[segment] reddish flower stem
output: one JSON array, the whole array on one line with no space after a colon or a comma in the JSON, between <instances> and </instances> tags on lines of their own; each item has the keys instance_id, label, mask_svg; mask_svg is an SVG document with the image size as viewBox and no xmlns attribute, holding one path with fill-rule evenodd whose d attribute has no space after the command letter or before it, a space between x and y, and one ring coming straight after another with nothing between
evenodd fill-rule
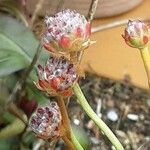
<instances>
[{"instance_id":1,"label":"reddish flower stem","mask_svg":"<svg viewBox=\"0 0 150 150\"><path fill-rule=\"evenodd\" d=\"M69 150L75 150L75 149L72 143L67 137L68 136L62 136L62 138L68 149Z\"/></svg>"},{"instance_id":2,"label":"reddish flower stem","mask_svg":"<svg viewBox=\"0 0 150 150\"><path fill-rule=\"evenodd\" d=\"M64 101L63 97L62 96L58 96L60 97L57 97L57 102L60 109L60 110L62 117L62 130L64 130L62 137L62 138L66 144L68 148L68 150L73 150L75 149L73 145L70 141L71 141L71 129L70 122L67 111Z\"/></svg>"}]
</instances>

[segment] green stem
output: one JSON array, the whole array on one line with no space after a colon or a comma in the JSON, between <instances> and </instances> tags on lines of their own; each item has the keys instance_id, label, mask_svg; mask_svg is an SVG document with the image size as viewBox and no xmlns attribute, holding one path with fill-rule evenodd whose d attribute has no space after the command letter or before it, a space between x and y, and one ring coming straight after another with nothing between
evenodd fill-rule
<instances>
[{"instance_id":1,"label":"green stem","mask_svg":"<svg viewBox=\"0 0 150 150\"><path fill-rule=\"evenodd\" d=\"M147 75L149 87L150 89L150 55L149 51L148 46L144 47L146 48L140 49L141 55L145 68Z\"/></svg>"},{"instance_id":2,"label":"green stem","mask_svg":"<svg viewBox=\"0 0 150 150\"><path fill-rule=\"evenodd\" d=\"M73 88L74 92L77 97L80 104L84 110L87 114L95 123L104 133L116 149L117 150L124 150L123 146L121 144L117 138L109 128L96 114L92 109L88 103L84 95L81 90L79 85L77 84L79 83L76 83Z\"/></svg>"},{"instance_id":3,"label":"green stem","mask_svg":"<svg viewBox=\"0 0 150 150\"><path fill-rule=\"evenodd\" d=\"M83 148L78 141L75 136L71 128L71 140L76 149L77 150L85 150Z\"/></svg>"}]
</instances>

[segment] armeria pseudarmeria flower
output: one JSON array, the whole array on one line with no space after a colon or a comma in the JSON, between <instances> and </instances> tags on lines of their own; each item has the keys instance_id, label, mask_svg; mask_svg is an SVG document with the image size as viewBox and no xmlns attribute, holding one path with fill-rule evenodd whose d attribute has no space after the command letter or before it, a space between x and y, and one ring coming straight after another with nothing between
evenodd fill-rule
<instances>
[{"instance_id":1,"label":"armeria pseudarmeria flower","mask_svg":"<svg viewBox=\"0 0 150 150\"><path fill-rule=\"evenodd\" d=\"M33 131L34 132L35 132L38 137L43 139L56 138L60 136L60 130L62 117L60 112L59 107L56 102L49 102L51 103L46 106L42 107L38 107L34 113L32 115L29 121L29 125Z\"/></svg>"},{"instance_id":2,"label":"armeria pseudarmeria flower","mask_svg":"<svg viewBox=\"0 0 150 150\"><path fill-rule=\"evenodd\" d=\"M77 81L78 77L76 69L74 65L64 57L62 56L60 57L50 56L46 63L44 67L43 68L40 64L38 67L38 73L39 79L38 83L36 83L37 88L43 91L47 92L48 95L52 96L56 96L60 95L65 97L66 96L71 96L72 94L72 90L71 88L73 84Z\"/></svg>"},{"instance_id":3,"label":"armeria pseudarmeria flower","mask_svg":"<svg viewBox=\"0 0 150 150\"><path fill-rule=\"evenodd\" d=\"M44 36L43 41L43 45L47 50L52 51L56 50L59 51L67 52L74 51L78 51L82 49L82 47L84 47L88 46L90 39L89 41L89 37L91 33L91 28L90 24L83 15L81 15L75 11L72 11L68 9L66 9L56 14L52 17L46 17L45 21L47 26L47 30Z\"/></svg>"},{"instance_id":4,"label":"armeria pseudarmeria flower","mask_svg":"<svg viewBox=\"0 0 150 150\"><path fill-rule=\"evenodd\" d=\"M144 23L143 22L139 20L131 21L129 20L127 27L125 30L125 34L123 35L122 35L125 40L126 43L130 46L135 48L139 48L139 49L143 48L148 45L148 44L150 40L150 30L149 26Z\"/></svg>"}]
</instances>

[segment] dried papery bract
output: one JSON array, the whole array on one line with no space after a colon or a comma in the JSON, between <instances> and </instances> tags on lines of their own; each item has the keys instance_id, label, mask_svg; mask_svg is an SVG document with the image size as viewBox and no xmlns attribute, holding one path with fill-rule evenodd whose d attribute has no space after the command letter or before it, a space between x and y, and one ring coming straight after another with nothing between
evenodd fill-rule
<instances>
[{"instance_id":1,"label":"dried papery bract","mask_svg":"<svg viewBox=\"0 0 150 150\"><path fill-rule=\"evenodd\" d=\"M47 28L46 32L44 35L43 42L43 46L49 51L54 52L55 50L63 52L66 52L79 51L84 47L89 44L89 37L91 33L91 28L90 24L83 15L81 15L75 11L72 11L68 9L66 9L56 14L52 17L47 17L46 16L45 21Z\"/></svg>"},{"instance_id":2,"label":"dried papery bract","mask_svg":"<svg viewBox=\"0 0 150 150\"><path fill-rule=\"evenodd\" d=\"M139 20L134 20L136 21L129 21L126 29L125 30L125 34L124 32L123 38L124 38L126 43L130 46L136 48L141 49L147 46L150 40L150 30L149 26Z\"/></svg>"},{"instance_id":3,"label":"dried papery bract","mask_svg":"<svg viewBox=\"0 0 150 150\"><path fill-rule=\"evenodd\" d=\"M61 121L62 119L60 111L58 106L56 102L51 102L47 105L42 107L38 107L34 113L32 115L29 121L29 125L33 131L34 132L35 132L38 137L43 139L58 138L60 135Z\"/></svg>"},{"instance_id":4,"label":"dried papery bract","mask_svg":"<svg viewBox=\"0 0 150 150\"><path fill-rule=\"evenodd\" d=\"M48 95L53 96L60 96L67 97L72 95L72 90L71 88L73 84L77 81L78 77L76 69L74 65L64 57L62 56L60 57L50 56L45 65L45 66L42 67L40 64L38 67L38 72L39 80L36 84L37 88L38 88L43 91L45 91Z\"/></svg>"}]
</instances>

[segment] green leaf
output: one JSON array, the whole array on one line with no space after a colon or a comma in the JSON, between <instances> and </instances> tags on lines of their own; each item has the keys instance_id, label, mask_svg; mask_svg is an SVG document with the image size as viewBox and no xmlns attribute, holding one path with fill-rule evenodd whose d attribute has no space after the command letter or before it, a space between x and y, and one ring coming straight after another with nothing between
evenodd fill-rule
<instances>
[{"instance_id":1,"label":"green leaf","mask_svg":"<svg viewBox=\"0 0 150 150\"><path fill-rule=\"evenodd\" d=\"M35 99L38 103L38 105L42 105L48 102L49 100L49 99L45 97L42 93L43 92L41 92L32 84L33 85L29 84L28 84L27 88L27 92L29 100L31 99Z\"/></svg>"},{"instance_id":2,"label":"green leaf","mask_svg":"<svg viewBox=\"0 0 150 150\"><path fill-rule=\"evenodd\" d=\"M84 149L86 150L90 150L91 148L91 144L89 139L85 131L81 128L80 127L73 124L72 127L73 132L76 138Z\"/></svg>"},{"instance_id":3,"label":"green leaf","mask_svg":"<svg viewBox=\"0 0 150 150\"><path fill-rule=\"evenodd\" d=\"M18 142L17 138L16 138L12 137L14 138L0 139L0 150L18 150L19 148L19 143L18 145L19 140Z\"/></svg>"},{"instance_id":4,"label":"green leaf","mask_svg":"<svg viewBox=\"0 0 150 150\"><path fill-rule=\"evenodd\" d=\"M30 132L25 132L23 135L22 141L24 145L28 147L32 145L33 145L34 141L35 143L37 139L34 133L32 131Z\"/></svg>"},{"instance_id":5,"label":"green leaf","mask_svg":"<svg viewBox=\"0 0 150 150\"><path fill-rule=\"evenodd\" d=\"M33 58L37 49L39 43L34 36L32 32L20 22L14 18L13 18L6 16L0 16L0 60L0 77L3 76L10 74L21 69L23 69L29 65ZM45 50L43 53L42 51L42 56L40 60L40 64L41 62L41 61L46 59L47 57Z\"/></svg>"},{"instance_id":6,"label":"green leaf","mask_svg":"<svg viewBox=\"0 0 150 150\"><path fill-rule=\"evenodd\" d=\"M7 49L8 50L0 50L0 76L7 75L11 73L19 70L27 66L27 62L23 59L25 58L23 56L22 58L20 54L16 52L17 53L13 53L11 50ZM1 41L3 42L2 39Z\"/></svg>"},{"instance_id":7,"label":"green leaf","mask_svg":"<svg viewBox=\"0 0 150 150\"><path fill-rule=\"evenodd\" d=\"M13 74L12 75L6 76L2 78L0 78L0 104L2 108L6 103L10 95L10 90L13 89L17 81L17 77Z\"/></svg>"},{"instance_id":8,"label":"green leaf","mask_svg":"<svg viewBox=\"0 0 150 150\"><path fill-rule=\"evenodd\" d=\"M2 117L5 122L6 123L10 123L14 121L15 117L16 116L14 116L8 112L5 112Z\"/></svg>"},{"instance_id":9,"label":"green leaf","mask_svg":"<svg viewBox=\"0 0 150 150\"><path fill-rule=\"evenodd\" d=\"M26 19L24 14L23 13L21 9L21 7L17 1L7 0L1 0L0 3L0 10L3 10L1 11L7 12L15 16L19 19L22 20L23 23L27 26L28 26L28 23Z\"/></svg>"}]
</instances>

